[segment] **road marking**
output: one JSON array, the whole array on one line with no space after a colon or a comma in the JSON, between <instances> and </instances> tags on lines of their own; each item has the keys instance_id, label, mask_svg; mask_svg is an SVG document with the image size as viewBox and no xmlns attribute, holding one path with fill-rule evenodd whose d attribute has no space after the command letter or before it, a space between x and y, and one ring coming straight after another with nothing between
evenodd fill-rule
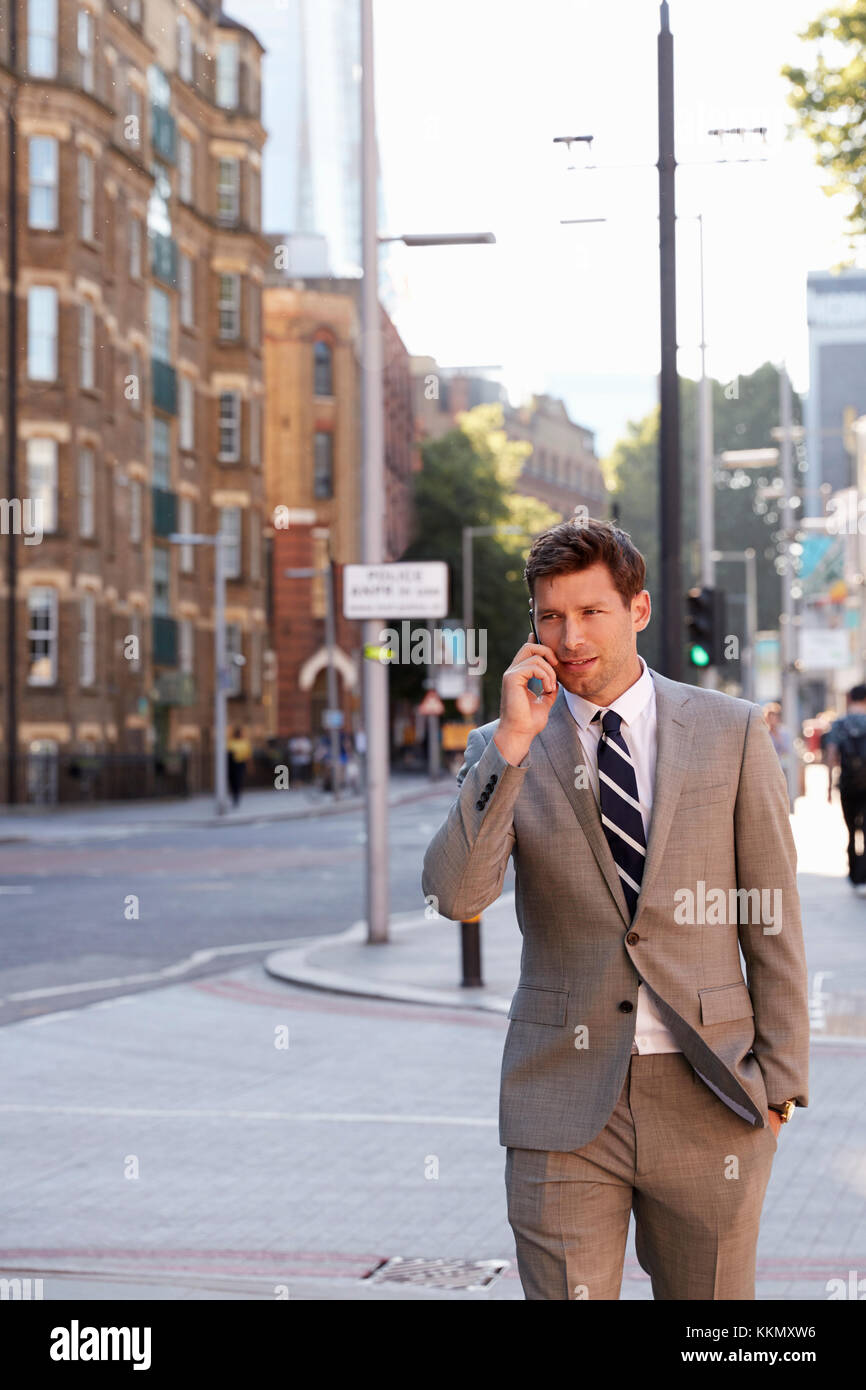
<instances>
[{"instance_id":1,"label":"road marking","mask_svg":"<svg viewBox=\"0 0 866 1390\"><path fill-rule=\"evenodd\" d=\"M252 1111L227 1109L209 1109L169 1110L164 1109L84 1106L54 1106L9 1103L0 1105L0 1113L84 1116L98 1116L114 1118L223 1119L364 1124L438 1125L462 1127L496 1127L499 1121L494 1117L452 1116L444 1115L404 1115L388 1113Z\"/></svg>"},{"instance_id":2,"label":"road marking","mask_svg":"<svg viewBox=\"0 0 866 1390\"><path fill-rule=\"evenodd\" d=\"M4 894L8 895L15 894L26 894L33 893L34 889L32 885L0 885L0 894Z\"/></svg>"}]
</instances>

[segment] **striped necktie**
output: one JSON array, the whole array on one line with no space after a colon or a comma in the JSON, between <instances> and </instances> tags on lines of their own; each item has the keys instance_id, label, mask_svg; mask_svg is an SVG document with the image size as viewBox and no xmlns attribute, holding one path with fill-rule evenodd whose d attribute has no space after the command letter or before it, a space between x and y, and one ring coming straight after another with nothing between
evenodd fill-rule
<instances>
[{"instance_id":1,"label":"striped necktie","mask_svg":"<svg viewBox=\"0 0 866 1390\"><path fill-rule=\"evenodd\" d=\"M603 827L620 877L630 915L633 918L640 890L646 854L646 838L639 804L635 768L628 747L620 730L622 719L614 710L599 711L593 717L592 723L601 719L602 732L598 745L599 800Z\"/></svg>"}]
</instances>

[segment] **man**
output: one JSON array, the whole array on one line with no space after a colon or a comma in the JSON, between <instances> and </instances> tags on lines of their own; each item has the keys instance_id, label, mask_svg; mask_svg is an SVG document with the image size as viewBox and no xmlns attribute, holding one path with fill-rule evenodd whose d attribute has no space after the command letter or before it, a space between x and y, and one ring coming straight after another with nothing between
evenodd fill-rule
<instances>
[{"instance_id":1,"label":"man","mask_svg":"<svg viewBox=\"0 0 866 1390\"><path fill-rule=\"evenodd\" d=\"M828 801L832 801L833 769L839 767L838 787L843 814L848 832L848 878L859 896L866 896L866 827L863 822L866 817L866 685L856 685L847 696L847 715L833 722L825 737L826 758L828 769Z\"/></svg>"},{"instance_id":2,"label":"man","mask_svg":"<svg viewBox=\"0 0 866 1390\"><path fill-rule=\"evenodd\" d=\"M422 885L454 921L475 916L499 896L510 855L516 867L516 910L523 941L520 982L511 1005L502 1063L499 1137L505 1151L508 1209L525 1296L532 1300L618 1299L630 1212L635 1212L637 1252L657 1299L753 1299L757 1227L782 1119L809 1102L807 981L785 781L758 705L673 681L646 667L635 642L651 618L643 558L625 533L606 521L563 522L534 540L526 568L535 630L503 676L500 719L472 731L459 777L460 793L425 855ZM748 987L741 974L739 946L748 969Z\"/></svg>"},{"instance_id":3,"label":"man","mask_svg":"<svg viewBox=\"0 0 866 1390\"><path fill-rule=\"evenodd\" d=\"M236 809L239 805L245 778L247 764L252 754L251 744L243 735L241 726L235 726L232 737L227 740L228 770L228 781L233 805Z\"/></svg>"}]
</instances>

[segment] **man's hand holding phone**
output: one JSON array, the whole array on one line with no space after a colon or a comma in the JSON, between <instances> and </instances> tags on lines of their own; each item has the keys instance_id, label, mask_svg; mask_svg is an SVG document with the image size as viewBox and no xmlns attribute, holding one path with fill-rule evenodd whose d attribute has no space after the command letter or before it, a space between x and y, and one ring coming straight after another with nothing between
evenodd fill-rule
<instances>
[{"instance_id":1,"label":"man's hand holding phone","mask_svg":"<svg viewBox=\"0 0 866 1390\"><path fill-rule=\"evenodd\" d=\"M524 759L536 734L545 727L558 690L556 671L558 663L554 650L531 637L518 652L503 676L499 727L493 740L506 761L516 766ZM529 688L529 682L535 678L541 682L541 693L537 695Z\"/></svg>"}]
</instances>

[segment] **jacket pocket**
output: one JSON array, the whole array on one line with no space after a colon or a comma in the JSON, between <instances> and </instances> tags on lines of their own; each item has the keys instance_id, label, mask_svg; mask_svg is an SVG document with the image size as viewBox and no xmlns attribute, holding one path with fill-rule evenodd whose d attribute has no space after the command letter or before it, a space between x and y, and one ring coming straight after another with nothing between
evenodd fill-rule
<instances>
[{"instance_id":1,"label":"jacket pocket","mask_svg":"<svg viewBox=\"0 0 866 1390\"><path fill-rule=\"evenodd\" d=\"M754 1011L751 997L745 982L739 981L729 985L709 988L699 991L702 1023L713 1024L731 1021L753 1015Z\"/></svg>"},{"instance_id":2,"label":"jacket pocket","mask_svg":"<svg viewBox=\"0 0 866 1390\"><path fill-rule=\"evenodd\" d=\"M730 786L729 782L725 782L704 787L698 790L691 788L684 792L677 804L677 810L693 809L708 805L728 801L730 794Z\"/></svg>"},{"instance_id":3,"label":"jacket pocket","mask_svg":"<svg viewBox=\"0 0 866 1390\"><path fill-rule=\"evenodd\" d=\"M554 1026L565 1026L569 991L549 988L521 985L515 991L508 1014L509 1019Z\"/></svg>"}]
</instances>

